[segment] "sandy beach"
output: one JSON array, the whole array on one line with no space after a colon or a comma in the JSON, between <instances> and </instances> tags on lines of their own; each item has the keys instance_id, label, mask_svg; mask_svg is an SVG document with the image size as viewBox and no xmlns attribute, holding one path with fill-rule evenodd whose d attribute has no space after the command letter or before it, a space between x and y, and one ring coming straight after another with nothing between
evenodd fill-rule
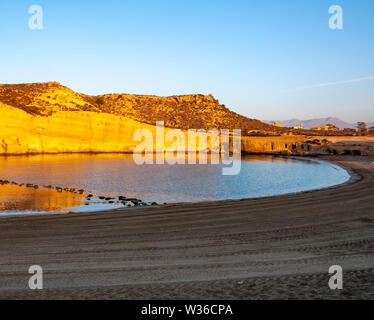
<instances>
[{"instance_id":1,"label":"sandy beach","mask_svg":"<svg viewBox=\"0 0 374 320\"><path fill-rule=\"evenodd\" d=\"M153 207L119 209L105 212L31 216L0 218L0 299L321 299L374 299L374 156L320 156L319 159L332 161L348 169L353 176L347 184L326 189L282 196L246 200L172 205ZM28 267L35 264L44 267L44 289L37 291L28 290ZM342 265L344 272L344 289L340 291L331 291L328 286L329 275L328 270L331 265Z\"/></svg>"}]
</instances>

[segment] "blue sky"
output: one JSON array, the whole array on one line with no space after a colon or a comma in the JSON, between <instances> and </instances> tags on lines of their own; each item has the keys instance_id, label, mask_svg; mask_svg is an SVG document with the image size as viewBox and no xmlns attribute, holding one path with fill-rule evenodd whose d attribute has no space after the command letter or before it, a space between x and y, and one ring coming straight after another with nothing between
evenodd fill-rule
<instances>
[{"instance_id":1,"label":"blue sky","mask_svg":"<svg viewBox=\"0 0 374 320\"><path fill-rule=\"evenodd\" d=\"M346 121L374 121L374 0L246 0L198 0L109 0L103 1L1 0L0 9L0 83L14 83L58 81L76 91L89 94L112 93L116 92L163 95L171 95L195 93L212 94L232 110L250 117L261 119L313 118L331 116L337 116ZM29 30L29 7L35 4L42 6L44 13L44 30ZM328 25L330 16L328 10L331 5L339 5L343 8L344 30L331 30Z\"/></svg>"}]
</instances>

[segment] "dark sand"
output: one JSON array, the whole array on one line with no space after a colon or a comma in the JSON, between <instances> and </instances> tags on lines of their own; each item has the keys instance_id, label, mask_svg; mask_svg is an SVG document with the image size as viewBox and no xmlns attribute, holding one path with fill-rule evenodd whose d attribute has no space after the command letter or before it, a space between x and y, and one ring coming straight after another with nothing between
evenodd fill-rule
<instances>
[{"instance_id":1,"label":"dark sand","mask_svg":"<svg viewBox=\"0 0 374 320\"><path fill-rule=\"evenodd\" d=\"M102 299L271 299L288 298L292 299L347 298L374 299L374 172L373 157L336 156L327 158L352 170L354 176L349 183L328 189L283 196L248 200L119 209L108 212L36 216L0 218L0 299ZM39 291L28 290L28 267L35 264L41 265L44 270L44 289ZM328 268L334 264L342 265L344 272L344 289L340 291L331 291L328 286Z\"/></svg>"}]
</instances>

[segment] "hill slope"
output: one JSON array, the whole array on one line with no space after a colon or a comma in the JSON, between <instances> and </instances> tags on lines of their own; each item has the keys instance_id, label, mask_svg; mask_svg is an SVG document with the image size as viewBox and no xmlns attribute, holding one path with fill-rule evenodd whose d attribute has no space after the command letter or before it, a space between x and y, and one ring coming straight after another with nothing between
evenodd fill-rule
<instances>
[{"instance_id":1,"label":"hill slope","mask_svg":"<svg viewBox=\"0 0 374 320\"><path fill-rule=\"evenodd\" d=\"M251 130L275 131L279 129L258 120L247 118L231 111L221 104L213 96L199 95L189 95L165 97L127 94L109 94L98 96L91 96L77 93L70 89L55 82L48 83L21 84L11 85L0 85L0 102L22 110L29 114L48 117L59 111L88 111L123 116L141 122L154 125L156 121L164 121L167 127L186 129L190 128L203 129L217 128Z\"/></svg>"}]
</instances>

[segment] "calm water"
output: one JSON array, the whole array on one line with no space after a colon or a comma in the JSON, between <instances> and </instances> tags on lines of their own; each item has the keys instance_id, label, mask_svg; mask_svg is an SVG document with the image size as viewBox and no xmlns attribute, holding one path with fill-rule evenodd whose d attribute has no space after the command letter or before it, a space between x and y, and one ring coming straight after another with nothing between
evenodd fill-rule
<instances>
[{"instance_id":1,"label":"calm water","mask_svg":"<svg viewBox=\"0 0 374 320\"><path fill-rule=\"evenodd\" d=\"M204 200L249 198L283 194L322 188L342 183L349 179L349 173L337 166L317 160L295 159L267 156L248 156L243 158L240 174L235 176L222 176L222 165L145 165L139 166L134 163L131 155L103 154L94 155L88 154L65 154L63 155L45 155L0 157L0 179L5 179L19 183L26 183L83 189L95 195L136 197L145 201L169 202L199 201ZM0 188L0 212L11 212L56 211L62 208L72 208L87 209L84 196L41 188L36 189L3 184Z\"/></svg>"}]
</instances>

